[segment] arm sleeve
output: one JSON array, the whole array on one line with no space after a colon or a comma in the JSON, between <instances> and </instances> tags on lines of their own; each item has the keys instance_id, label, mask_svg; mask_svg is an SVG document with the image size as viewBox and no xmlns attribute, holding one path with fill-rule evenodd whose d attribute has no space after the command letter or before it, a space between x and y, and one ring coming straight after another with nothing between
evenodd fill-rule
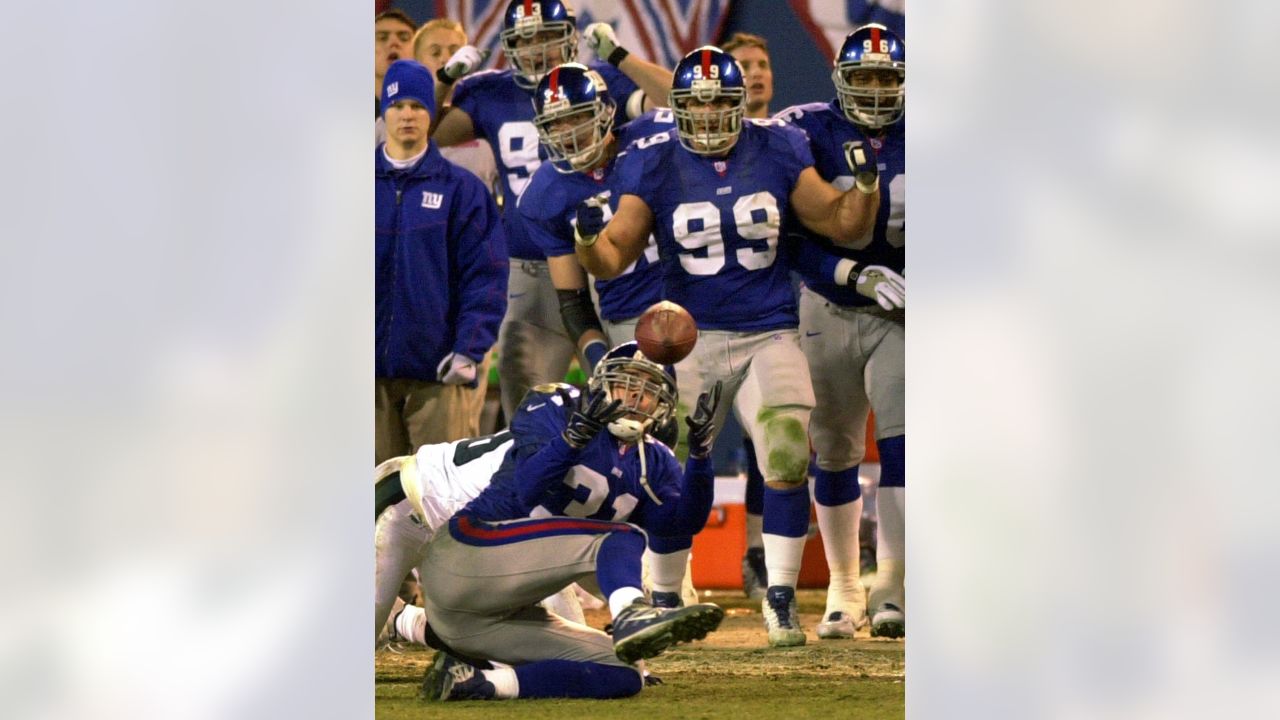
<instances>
[{"instance_id":1,"label":"arm sleeve","mask_svg":"<svg viewBox=\"0 0 1280 720\"><path fill-rule=\"evenodd\" d=\"M480 363L496 341L499 326L506 310L508 275L507 246L503 226L496 206L478 178L464 172L459 175L464 179L459 185L460 212L455 218L452 234L457 238L456 264L460 302L453 350Z\"/></svg>"},{"instance_id":2,"label":"arm sleeve","mask_svg":"<svg viewBox=\"0 0 1280 720\"><path fill-rule=\"evenodd\" d=\"M644 529L656 535L667 536L695 535L703 529L711 511L714 495L714 481L713 466L710 458L689 458L678 484L679 490L662 492L663 505L646 503L640 523ZM679 465L670 451L663 448L662 457L668 461L662 464L663 472L668 475L668 481L661 486L675 488L677 484L672 476L679 473Z\"/></svg>"}]
</instances>

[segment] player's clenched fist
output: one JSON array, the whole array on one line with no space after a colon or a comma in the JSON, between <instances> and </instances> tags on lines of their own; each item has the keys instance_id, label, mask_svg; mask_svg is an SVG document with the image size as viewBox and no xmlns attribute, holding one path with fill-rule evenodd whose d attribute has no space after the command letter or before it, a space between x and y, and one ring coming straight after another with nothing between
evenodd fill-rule
<instances>
[{"instance_id":1,"label":"player's clenched fist","mask_svg":"<svg viewBox=\"0 0 1280 720\"><path fill-rule=\"evenodd\" d=\"M604 212L603 206L606 200L597 196L586 199L577 209L575 230L576 242L580 245L588 247L594 244L599 234L605 227Z\"/></svg>"},{"instance_id":2,"label":"player's clenched fist","mask_svg":"<svg viewBox=\"0 0 1280 720\"><path fill-rule=\"evenodd\" d=\"M846 162L855 179L855 186L862 192L869 194L879 192L878 177L879 173L875 154L871 147L862 141L852 140L844 143L843 146Z\"/></svg>"}]
</instances>

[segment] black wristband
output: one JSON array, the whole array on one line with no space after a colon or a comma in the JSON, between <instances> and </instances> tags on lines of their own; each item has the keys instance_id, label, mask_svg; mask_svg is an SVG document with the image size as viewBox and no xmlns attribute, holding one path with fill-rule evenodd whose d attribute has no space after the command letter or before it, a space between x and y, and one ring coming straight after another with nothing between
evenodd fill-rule
<instances>
[{"instance_id":1,"label":"black wristband","mask_svg":"<svg viewBox=\"0 0 1280 720\"><path fill-rule=\"evenodd\" d=\"M611 53L607 59L608 63L618 68L620 65L630 53L623 46L617 46Z\"/></svg>"},{"instance_id":2,"label":"black wristband","mask_svg":"<svg viewBox=\"0 0 1280 720\"><path fill-rule=\"evenodd\" d=\"M455 81L455 79L445 73L443 66L437 70L435 74L437 80L446 85L452 85Z\"/></svg>"}]
</instances>

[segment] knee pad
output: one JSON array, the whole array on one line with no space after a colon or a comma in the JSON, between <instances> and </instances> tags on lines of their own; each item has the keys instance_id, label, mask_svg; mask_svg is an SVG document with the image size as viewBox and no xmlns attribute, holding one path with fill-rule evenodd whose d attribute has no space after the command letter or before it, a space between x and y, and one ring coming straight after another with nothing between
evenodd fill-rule
<instances>
[{"instance_id":1,"label":"knee pad","mask_svg":"<svg viewBox=\"0 0 1280 720\"><path fill-rule=\"evenodd\" d=\"M851 468L839 471L828 471L818 468L814 473L814 498L817 503L826 506L836 506L846 504L854 501L861 497L861 490L858 478L858 465Z\"/></svg>"},{"instance_id":2,"label":"knee pad","mask_svg":"<svg viewBox=\"0 0 1280 720\"><path fill-rule=\"evenodd\" d=\"M810 410L801 407L763 408L756 418L762 433L761 449L765 459L760 469L766 480L766 485L775 489L784 489L798 486L805 483L810 454L806 426Z\"/></svg>"}]
</instances>

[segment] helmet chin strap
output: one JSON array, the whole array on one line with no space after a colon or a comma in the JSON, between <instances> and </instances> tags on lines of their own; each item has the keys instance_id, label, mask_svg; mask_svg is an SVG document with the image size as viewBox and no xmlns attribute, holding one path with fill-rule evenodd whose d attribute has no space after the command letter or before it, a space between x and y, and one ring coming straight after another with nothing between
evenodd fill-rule
<instances>
[{"instance_id":1,"label":"helmet chin strap","mask_svg":"<svg viewBox=\"0 0 1280 720\"><path fill-rule=\"evenodd\" d=\"M611 422L608 426L610 433L624 442L632 442L638 445L640 468L641 472L639 482L646 493L658 506L663 504L653 491L648 481L645 454L643 443L643 438L647 428L647 422L626 418L622 418Z\"/></svg>"}]
</instances>

